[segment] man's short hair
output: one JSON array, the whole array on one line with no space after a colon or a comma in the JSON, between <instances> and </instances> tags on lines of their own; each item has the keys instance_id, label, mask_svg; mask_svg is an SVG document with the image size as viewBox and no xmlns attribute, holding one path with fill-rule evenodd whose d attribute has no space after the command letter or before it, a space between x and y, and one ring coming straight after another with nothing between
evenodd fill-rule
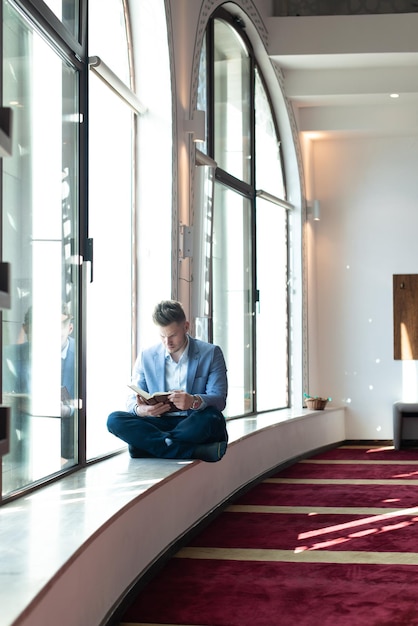
<instances>
[{"instance_id":1,"label":"man's short hair","mask_svg":"<svg viewBox=\"0 0 418 626\"><path fill-rule=\"evenodd\" d=\"M181 323L186 321L186 315L180 302L172 300L162 301L156 305L153 314L153 320L156 325L163 327L167 326L173 323Z\"/></svg>"},{"instance_id":2,"label":"man's short hair","mask_svg":"<svg viewBox=\"0 0 418 626\"><path fill-rule=\"evenodd\" d=\"M24 319L23 325L29 328L31 328L30 327L32 323L32 306L30 306L27 310L25 314Z\"/></svg>"},{"instance_id":3,"label":"man's short hair","mask_svg":"<svg viewBox=\"0 0 418 626\"><path fill-rule=\"evenodd\" d=\"M62 302L62 309L61 313L66 319L65 321L69 320L72 321L72 316L70 312L70 308L68 303Z\"/></svg>"}]
</instances>

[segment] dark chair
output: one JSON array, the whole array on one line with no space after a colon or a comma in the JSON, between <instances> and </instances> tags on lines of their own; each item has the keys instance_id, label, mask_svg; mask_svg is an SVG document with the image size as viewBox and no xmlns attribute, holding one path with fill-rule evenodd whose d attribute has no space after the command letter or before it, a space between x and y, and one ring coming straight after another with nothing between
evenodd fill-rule
<instances>
[{"instance_id":1,"label":"dark chair","mask_svg":"<svg viewBox=\"0 0 418 626\"><path fill-rule=\"evenodd\" d=\"M403 419L413 417L418 419L418 403L412 403L396 402L393 406L393 430L394 434L393 436L394 446L397 451L401 448L402 438L402 433Z\"/></svg>"}]
</instances>

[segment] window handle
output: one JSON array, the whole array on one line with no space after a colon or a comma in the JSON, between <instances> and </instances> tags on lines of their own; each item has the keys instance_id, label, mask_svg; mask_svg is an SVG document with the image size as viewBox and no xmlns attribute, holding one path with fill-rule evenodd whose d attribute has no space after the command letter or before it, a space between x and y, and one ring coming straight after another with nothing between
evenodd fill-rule
<instances>
[{"instance_id":1,"label":"window handle","mask_svg":"<svg viewBox=\"0 0 418 626\"><path fill-rule=\"evenodd\" d=\"M85 260L86 261L90 262L90 283L94 282L93 281L93 238L88 238L87 241L87 247L86 251Z\"/></svg>"}]
</instances>

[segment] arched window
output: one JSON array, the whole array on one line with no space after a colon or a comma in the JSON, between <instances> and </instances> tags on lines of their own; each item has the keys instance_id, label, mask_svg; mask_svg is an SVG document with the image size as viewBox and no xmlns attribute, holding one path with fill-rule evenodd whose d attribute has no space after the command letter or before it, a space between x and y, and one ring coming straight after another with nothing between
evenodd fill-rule
<instances>
[{"instance_id":1,"label":"arched window","mask_svg":"<svg viewBox=\"0 0 418 626\"><path fill-rule=\"evenodd\" d=\"M288 382L288 212L291 206L287 201L280 142L273 112L260 68L242 21L233 18L223 9L218 9L210 19L201 56L197 107L206 110L208 122L208 138L203 150L215 163L213 192L206 194L203 215L210 216L211 226L210 247L206 254L212 279L205 291L209 321L208 337L223 348L228 365L229 392L226 416L231 418L250 413L286 407L289 403Z\"/></svg>"}]
</instances>

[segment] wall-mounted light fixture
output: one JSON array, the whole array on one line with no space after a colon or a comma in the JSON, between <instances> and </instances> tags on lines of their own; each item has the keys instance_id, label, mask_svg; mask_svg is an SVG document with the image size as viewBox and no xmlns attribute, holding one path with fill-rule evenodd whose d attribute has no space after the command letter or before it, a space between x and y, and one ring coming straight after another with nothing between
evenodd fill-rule
<instances>
[{"instance_id":1,"label":"wall-mounted light fixture","mask_svg":"<svg viewBox=\"0 0 418 626\"><path fill-rule=\"evenodd\" d=\"M311 215L313 220L316 221L320 221L320 204L319 200L314 200L312 204L308 206L308 214L310 214Z\"/></svg>"},{"instance_id":2,"label":"wall-mounted light fixture","mask_svg":"<svg viewBox=\"0 0 418 626\"><path fill-rule=\"evenodd\" d=\"M193 118L184 121L184 131L189 134L193 135L193 142L205 142L206 129L205 126L205 111L199 110L195 110L193 113Z\"/></svg>"}]
</instances>

